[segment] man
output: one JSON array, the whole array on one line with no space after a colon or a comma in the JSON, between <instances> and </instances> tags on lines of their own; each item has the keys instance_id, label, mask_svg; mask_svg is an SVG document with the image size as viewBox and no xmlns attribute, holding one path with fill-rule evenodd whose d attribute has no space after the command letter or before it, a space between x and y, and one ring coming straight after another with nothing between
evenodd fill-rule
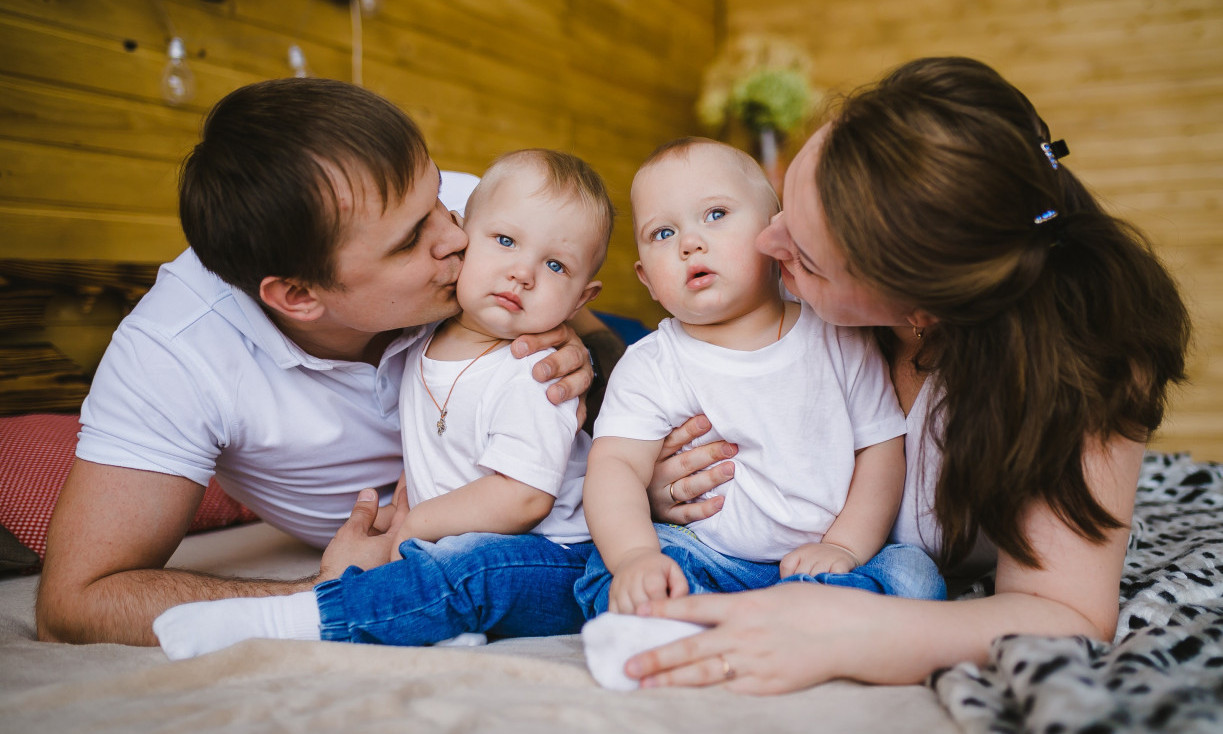
<instances>
[{"instance_id":1,"label":"man","mask_svg":"<svg viewBox=\"0 0 1223 734\"><path fill-rule=\"evenodd\" d=\"M183 537L213 472L224 489L271 524L321 548L338 532L353 539L381 534L394 507L385 504L402 469L397 404L405 350L419 336L417 327L456 313L454 286L467 240L442 199L443 180L414 124L391 103L354 85L322 79L284 79L244 86L218 103L206 121L201 141L183 165L179 213L191 248L161 270L157 283L116 331L82 410L83 429L75 460L52 520L37 607L40 640L154 645L150 622L167 607L187 601L298 592L342 571L324 558L320 576L290 582L221 578L163 567ZM593 379L586 350L570 327L515 341L517 357L551 345L559 350L535 367L536 379L563 378L547 390L554 404L586 391ZM377 511L372 493L357 494L365 487L378 488L385 507ZM579 329L602 326L587 312Z\"/></svg>"}]
</instances>

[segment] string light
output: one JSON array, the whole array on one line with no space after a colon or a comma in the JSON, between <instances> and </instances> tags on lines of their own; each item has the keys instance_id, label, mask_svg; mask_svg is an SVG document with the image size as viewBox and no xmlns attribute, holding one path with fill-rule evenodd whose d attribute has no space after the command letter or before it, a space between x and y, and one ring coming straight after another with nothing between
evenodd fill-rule
<instances>
[{"instance_id":1,"label":"string light","mask_svg":"<svg viewBox=\"0 0 1223 734\"><path fill-rule=\"evenodd\" d=\"M292 44L288 50L288 63L294 72L293 76L297 78L303 78L311 76L306 60L305 55L301 48L296 44Z\"/></svg>"},{"instance_id":2,"label":"string light","mask_svg":"<svg viewBox=\"0 0 1223 734\"><path fill-rule=\"evenodd\" d=\"M195 91L195 80L192 72L186 63L185 47L181 38L175 36L170 40L167 52L168 59L162 75L160 86L161 96L166 103L173 106L183 105L193 99Z\"/></svg>"}]
</instances>

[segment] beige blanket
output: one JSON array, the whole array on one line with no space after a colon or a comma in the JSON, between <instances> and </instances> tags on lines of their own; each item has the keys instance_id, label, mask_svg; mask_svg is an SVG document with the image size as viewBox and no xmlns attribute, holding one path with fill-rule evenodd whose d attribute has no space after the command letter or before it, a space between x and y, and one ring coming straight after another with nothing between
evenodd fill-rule
<instances>
[{"instance_id":1,"label":"beige blanket","mask_svg":"<svg viewBox=\"0 0 1223 734\"><path fill-rule=\"evenodd\" d=\"M578 636L505 640L477 649L394 648L337 643L255 640L192 660L169 662L159 650L112 645L73 646L35 642L32 606L38 577L15 577L0 581L0 732L241 732L245 731L446 732L912 732L926 734L958 731L929 689L919 686L874 688L839 681L795 694L768 698L743 697L719 689L612 692L600 689L586 671ZM221 573L291 578L317 571L318 553L261 523L188 538L170 565Z\"/></svg>"}]
</instances>

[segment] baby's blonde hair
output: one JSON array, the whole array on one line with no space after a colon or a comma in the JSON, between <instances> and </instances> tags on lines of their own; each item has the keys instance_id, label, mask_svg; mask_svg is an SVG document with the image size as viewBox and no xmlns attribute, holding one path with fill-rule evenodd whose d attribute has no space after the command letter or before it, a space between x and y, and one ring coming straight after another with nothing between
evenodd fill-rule
<instances>
[{"instance_id":1,"label":"baby's blonde hair","mask_svg":"<svg viewBox=\"0 0 1223 734\"><path fill-rule=\"evenodd\" d=\"M466 208L467 215L471 216L483 202L487 194L506 176L529 166L542 172L545 180L539 192L559 197L575 197L594 212L600 229L601 246L595 260L597 271L605 258L614 223L615 209L602 178L589 164L575 155L550 149L530 148L503 154L493 161L470 196Z\"/></svg>"},{"instance_id":2,"label":"baby's blonde hair","mask_svg":"<svg viewBox=\"0 0 1223 734\"><path fill-rule=\"evenodd\" d=\"M761 167L750 155L739 149L717 140L696 136L688 136L672 140L661 145L652 152L639 167L637 175L663 160L674 157L685 156L692 150L699 146L709 145L724 152L740 169L749 183L757 190L771 217L779 212L781 208L777 194Z\"/></svg>"}]
</instances>

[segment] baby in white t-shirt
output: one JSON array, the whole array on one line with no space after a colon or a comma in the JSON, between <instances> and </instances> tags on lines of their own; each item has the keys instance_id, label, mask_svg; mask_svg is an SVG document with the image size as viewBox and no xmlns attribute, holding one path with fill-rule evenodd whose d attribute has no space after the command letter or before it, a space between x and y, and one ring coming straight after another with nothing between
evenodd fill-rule
<instances>
[{"instance_id":1,"label":"baby in white t-shirt","mask_svg":"<svg viewBox=\"0 0 1223 734\"><path fill-rule=\"evenodd\" d=\"M754 240L779 210L777 198L759 166L745 153L716 141L688 137L661 147L638 170L631 191L634 233L639 250L638 275L653 297L674 316L628 350L613 371L597 422L583 490L586 515L597 549L575 591L588 617L606 611L631 614L645 601L689 593L739 591L795 579L914 597L940 598L946 593L934 562L914 546L884 546L903 492L905 422L881 356L869 333L823 323L809 307L782 298L776 262L756 249ZM738 445L733 478L714 491L726 497L721 512L685 527L651 524L646 489L664 437L687 418L703 412L713 428L701 441L725 440ZM599 652L588 649L593 671Z\"/></svg>"},{"instance_id":2,"label":"baby in white t-shirt","mask_svg":"<svg viewBox=\"0 0 1223 734\"><path fill-rule=\"evenodd\" d=\"M553 406L530 371L544 354L515 359L507 347L517 336L548 331L568 319L598 294L602 284L593 280L605 257L615 213L602 179L587 163L567 153L533 148L505 155L492 164L467 202L465 228L469 241L456 291L462 313L439 324L409 348L400 397L407 503L401 503L388 532L395 540L387 564L364 570L351 566L342 576L295 595L200 602L171 608L155 621L154 629L166 654L175 659L202 654L250 638L319 639L396 645L477 644L485 636L538 636L577 632L584 620L571 592L593 549L582 512L581 489L590 437L580 430L577 399Z\"/></svg>"}]
</instances>

